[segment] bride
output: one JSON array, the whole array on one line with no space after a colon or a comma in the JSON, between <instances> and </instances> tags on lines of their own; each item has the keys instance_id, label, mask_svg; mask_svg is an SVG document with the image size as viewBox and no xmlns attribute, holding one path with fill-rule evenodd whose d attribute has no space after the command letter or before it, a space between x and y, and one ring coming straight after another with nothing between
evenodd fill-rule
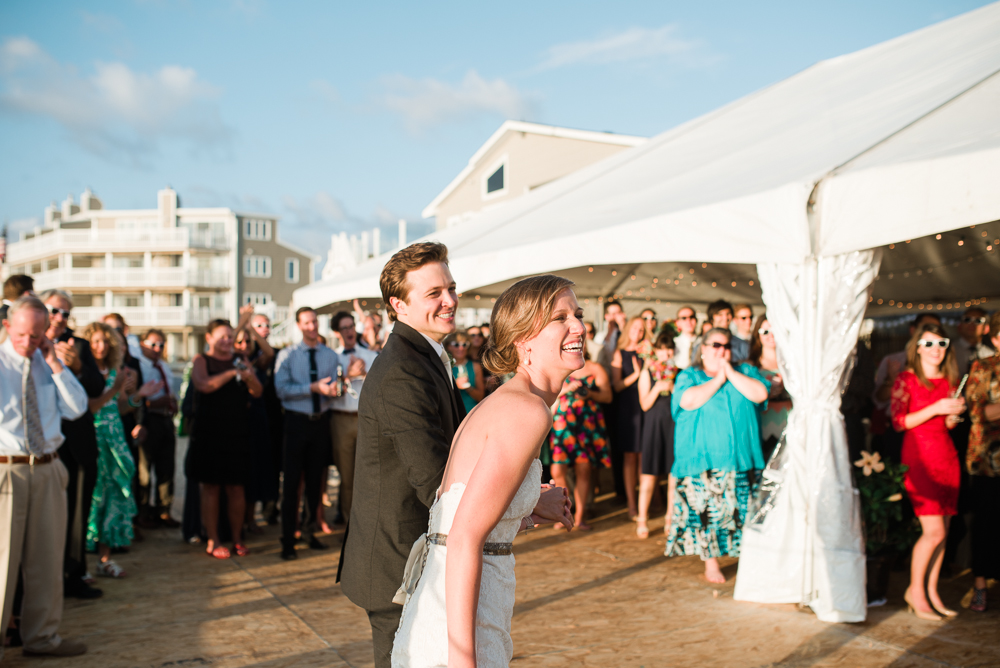
<instances>
[{"instance_id":1,"label":"bride","mask_svg":"<svg viewBox=\"0 0 1000 668\"><path fill-rule=\"evenodd\" d=\"M515 582L511 541L520 530L558 522L572 528L567 490L541 484L540 446L551 428L551 408L567 375L584 365L585 330L581 309L567 279L546 275L521 280L498 297L491 319L491 337L482 354L482 366L499 377L516 371L512 379L474 408L455 435L436 503L431 508L428 532L414 544L396 602L405 604L392 651L392 666L400 668L433 667L508 666L513 654L510 627L514 604Z\"/></svg>"}]
</instances>

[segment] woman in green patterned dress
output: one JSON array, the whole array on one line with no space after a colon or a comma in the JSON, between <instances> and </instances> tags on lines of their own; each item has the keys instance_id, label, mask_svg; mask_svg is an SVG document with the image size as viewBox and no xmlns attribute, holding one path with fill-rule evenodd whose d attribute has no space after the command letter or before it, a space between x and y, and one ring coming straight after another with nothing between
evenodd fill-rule
<instances>
[{"instance_id":1,"label":"woman in green patterned dress","mask_svg":"<svg viewBox=\"0 0 1000 668\"><path fill-rule=\"evenodd\" d=\"M98 367L106 378L105 391L100 396L89 400L89 406L94 418L98 449L98 471L87 528L86 540L89 549L97 549L100 559L97 569L98 575L116 578L125 577L126 573L111 557L111 549L129 547L133 537L132 521L137 509L131 486L135 470L135 464L126 442L119 411L129 411L142 404L142 399L156 392L160 386L159 381L149 381L136 392L135 371L121 366L123 342L109 326L96 321L85 329L83 335L89 342Z\"/></svg>"}]
</instances>

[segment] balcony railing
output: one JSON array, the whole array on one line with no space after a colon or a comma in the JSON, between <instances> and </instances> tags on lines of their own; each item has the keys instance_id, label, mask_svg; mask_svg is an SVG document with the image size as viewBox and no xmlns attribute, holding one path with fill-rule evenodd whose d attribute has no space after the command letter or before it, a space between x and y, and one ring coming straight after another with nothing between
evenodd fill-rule
<instances>
[{"instance_id":1,"label":"balcony railing","mask_svg":"<svg viewBox=\"0 0 1000 668\"><path fill-rule=\"evenodd\" d=\"M33 274L35 290L39 292L49 289L107 289L126 288L133 291L156 288L175 288L194 287L217 288L230 286L230 277L228 272L205 270L190 270L178 267L166 268L81 268L59 269Z\"/></svg>"},{"instance_id":2,"label":"balcony railing","mask_svg":"<svg viewBox=\"0 0 1000 668\"><path fill-rule=\"evenodd\" d=\"M99 320L108 313L115 312L121 314L132 330L139 328L158 327L204 326L213 319L230 317L230 313L224 309L200 308L187 309L178 306L164 307L122 307L77 307L72 310L72 317L75 327L79 329L92 322Z\"/></svg>"},{"instance_id":3,"label":"balcony railing","mask_svg":"<svg viewBox=\"0 0 1000 668\"><path fill-rule=\"evenodd\" d=\"M224 250L230 247L230 241L225 234L213 234L209 232L200 232L187 227L124 230L112 229L56 230L22 241L7 244L7 263L19 264L66 252L81 253L132 252L183 250L193 248Z\"/></svg>"}]
</instances>

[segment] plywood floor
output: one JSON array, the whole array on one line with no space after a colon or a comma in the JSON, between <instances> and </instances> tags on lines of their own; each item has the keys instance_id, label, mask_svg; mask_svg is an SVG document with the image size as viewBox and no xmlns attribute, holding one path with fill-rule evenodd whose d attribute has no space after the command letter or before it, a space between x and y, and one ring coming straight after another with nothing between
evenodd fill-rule
<instances>
[{"instance_id":1,"label":"plywood floor","mask_svg":"<svg viewBox=\"0 0 1000 668\"><path fill-rule=\"evenodd\" d=\"M516 666L560 667L569 666L863 666L867 667L1000 666L1000 590L993 589L995 609L980 615L963 609L957 620L945 623L924 622L905 612L901 598L906 574L894 572L889 606L873 609L865 624L827 625L793 606L760 606L732 600L735 561L727 562L727 585L712 586L701 577L701 563L695 558L662 558L662 532L643 542L634 538L633 525L607 501L593 532L567 534L544 529L519 539L516 545L518 588L513 628ZM287 563L279 559L278 527L266 527L264 535L251 542L252 556L219 562L181 541L179 531L148 531L146 541L118 559L131 575L120 581L99 580L106 596L96 601L67 600L61 634L86 641L91 652L77 659L26 659L17 648L7 651L7 666L95 668L372 666L370 632L365 614L344 597L335 581L340 535L323 538L334 547L324 552L302 549L298 561ZM972 582L965 573L944 586L945 601L957 609Z\"/></svg>"}]
</instances>

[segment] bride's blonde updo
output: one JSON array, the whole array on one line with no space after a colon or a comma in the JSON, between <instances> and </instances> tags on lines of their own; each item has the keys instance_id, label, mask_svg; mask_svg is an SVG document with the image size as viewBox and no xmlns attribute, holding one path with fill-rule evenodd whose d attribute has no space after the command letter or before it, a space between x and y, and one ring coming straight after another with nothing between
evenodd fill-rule
<instances>
[{"instance_id":1,"label":"bride's blonde updo","mask_svg":"<svg viewBox=\"0 0 1000 668\"><path fill-rule=\"evenodd\" d=\"M489 338L481 353L481 364L492 375L501 376L515 372L520 362L516 344L536 336L550 320L556 299L560 293L574 285L572 281L558 276L547 274L520 280L502 293L496 302L491 315Z\"/></svg>"}]
</instances>

